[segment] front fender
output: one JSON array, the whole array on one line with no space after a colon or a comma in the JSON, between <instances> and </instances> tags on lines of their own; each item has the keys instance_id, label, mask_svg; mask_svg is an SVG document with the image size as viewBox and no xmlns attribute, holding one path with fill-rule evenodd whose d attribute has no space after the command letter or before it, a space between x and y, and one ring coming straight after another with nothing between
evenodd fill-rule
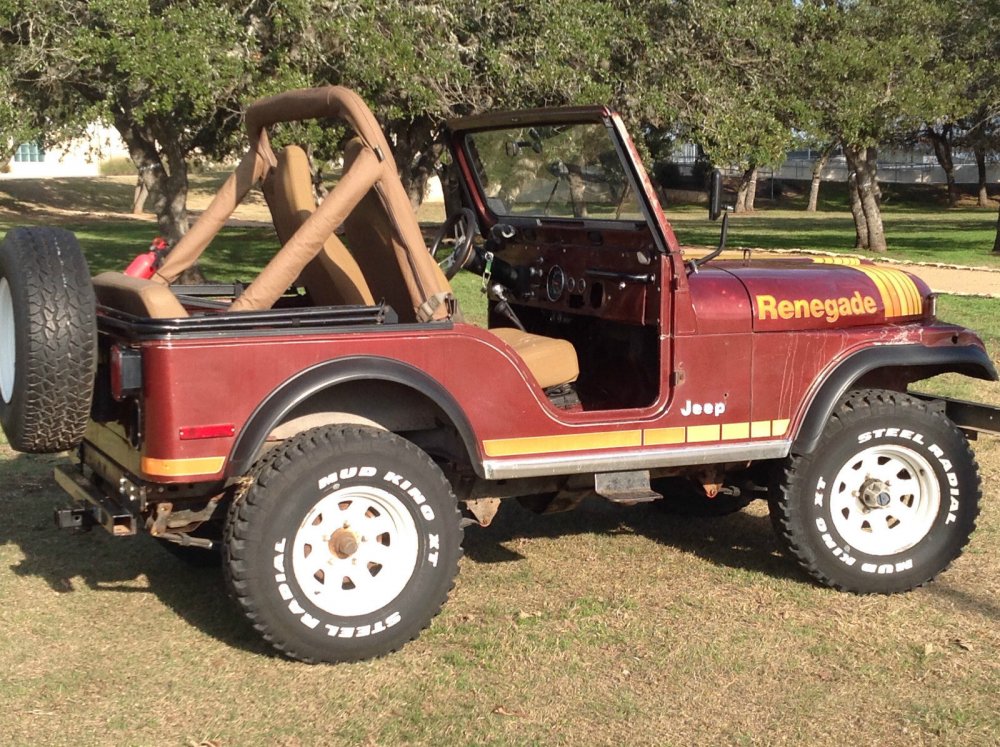
<instances>
[{"instance_id":1,"label":"front fender","mask_svg":"<svg viewBox=\"0 0 1000 747\"><path fill-rule=\"evenodd\" d=\"M977 345L934 347L912 344L873 347L862 350L848 357L827 377L810 402L792 445L792 453L806 454L813 451L830 416L842 397L865 375L884 369L913 371L910 381L915 381L943 373L954 372L981 379L993 381L999 380L997 370L985 351Z\"/></svg>"},{"instance_id":2,"label":"front fender","mask_svg":"<svg viewBox=\"0 0 1000 747\"><path fill-rule=\"evenodd\" d=\"M321 363L297 374L283 383L264 399L251 415L239 435L230 454L226 470L227 478L246 474L269 434L295 407L315 395L336 385L354 381L381 381L404 385L416 391L440 407L456 428L468 452L471 463L478 473L482 469L475 434L461 407L441 384L416 367L390 359L380 357L354 356Z\"/></svg>"}]
</instances>

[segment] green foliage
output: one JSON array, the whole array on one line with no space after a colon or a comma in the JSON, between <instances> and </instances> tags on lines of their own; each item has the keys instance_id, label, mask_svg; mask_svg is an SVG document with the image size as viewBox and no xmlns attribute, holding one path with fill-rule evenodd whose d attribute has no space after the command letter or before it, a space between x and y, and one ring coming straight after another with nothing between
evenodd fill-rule
<instances>
[{"instance_id":1,"label":"green foliage","mask_svg":"<svg viewBox=\"0 0 1000 747\"><path fill-rule=\"evenodd\" d=\"M717 0L686 0L678 2L669 1L650 4L650 26L656 29L651 59L665 61L654 66L648 59L642 71L647 95L642 111L649 120L661 126L672 121L687 136L696 139L712 162L746 167L776 163L782 160L791 140L795 84L793 31L797 7L789 0L739 0L730 3Z\"/></svg>"},{"instance_id":2,"label":"green foliage","mask_svg":"<svg viewBox=\"0 0 1000 747\"><path fill-rule=\"evenodd\" d=\"M942 49L942 33L950 22L943 4L918 0L867 0L828 2L821 0L807 0L799 6L796 40L801 69L796 116L802 129L860 147L878 145L899 130L912 128L946 112L966 74L962 67L946 59Z\"/></svg>"}]
</instances>

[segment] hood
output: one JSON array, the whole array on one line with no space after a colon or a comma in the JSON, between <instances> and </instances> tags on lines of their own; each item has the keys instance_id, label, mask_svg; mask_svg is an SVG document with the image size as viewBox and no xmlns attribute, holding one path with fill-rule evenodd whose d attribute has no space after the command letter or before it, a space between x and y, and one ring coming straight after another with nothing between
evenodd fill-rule
<instances>
[{"instance_id":1,"label":"hood","mask_svg":"<svg viewBox=\"0 0 1000 747\"><path fill-rule=\"evenodd\" d=\"M712 263L739 279L749 294L755 331L783 331L800 329L839 328L914 320L923 317L925 300L930 291L925 283L911 274L857 258L806 258L754 260L750 265L734 262Z\"/></svg>"}]
</instances>

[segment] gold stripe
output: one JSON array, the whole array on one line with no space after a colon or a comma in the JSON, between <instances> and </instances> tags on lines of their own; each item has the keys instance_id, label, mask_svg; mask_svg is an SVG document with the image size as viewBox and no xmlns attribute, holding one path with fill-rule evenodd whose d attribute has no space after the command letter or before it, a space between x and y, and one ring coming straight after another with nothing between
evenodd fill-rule
<instances>
[{"instance_id":1,"label":"gold stripe","mask_svg":"<svg viewBox=\"0 0 1000 747\"><path fill-rule=\"evenodd\" d=\"M895 317L916 316L921 314L923 305L922 298L912 278L905 272L889 268L881 268L861 266L857 268L869 277L876 285L882 295L886 317Z\"/></svg>"},{"instance_id":2,"label":"gold stripe","mask_svg":"<svg viewBox=\"0 0 1000 747\"><path fill-rule=\"evenodd\" d=\"M687 439L688 443L697 443L715 441L720 440L720 424L689 426L687 429Z\"/></svg>"},{"instance_id":3,"label":"gold stripe","mask_svg":"<svg viewBox=\"0 0 1000 747\"><path fill-rule=\"evenodd\" d=\"M922 301L918 290L911 277L904 271L894 270L886 270L895 281L899 288L902 297L905 301L905 305L903 313L904 316L910 316L919 315L922 311Z\"/></svg>"},{"instance_id":4,"label":"gold stripe","mask_svg":"<svg viewBox=\"0 0 1000 747\"><path fill-rule=\"evenodd\" d=\"M791 422L787 419L683 426L626 431L598 432L594 433L487 440L483 442L484 451L488 457L514 456L644 446L663 446L784 436Z\"/></svg>"},{"instance_id":5,"label":"gold stripe","mask_svg":"<svg viewBox=\"0 0 1000 747\"><path fill-rule=\"evenodd\" d=\"M886 317L897 317L902 315L901 305L898 293L894 286L884 273L879 270L872 268L869 273L869 277L875 279L882 289L888 301L886 308Z\"/></svg>"},{"instance_id":6,"label":"gold stripe","mask_svg":"<svg viewBox=\"0 0 1000 747\"><path fill-rule=\"evenodd\" d=\"M648 429L644 431L644 436L643 441L644 445L665 445L680 444L685 442L685 427L669 427L671 428Z\"/></svg>"},{"instance_id":7,"label":"gold stripe","mask_svg":"<svg viewBox=\"0 0 1000 747\"><path fill-rule=\"evenodd\" d=\"M814 258L812 262L819 264L824 264L848 266L856 266L860 265L861 259L845 257L844 258L838 257L827 257L825 258Z\"/></svg>"},{"instance_id":8,"label":"gold stripe","mask_svg":"<svg viewBox=\"0 0 1000 747\"><path fill-rule=\"evenodd\" d=\"M495 457L528 454L561 452L642 446L642 430L601 432L591 433L488 440L482 443L486 456Z\"/></svg>"},{"instance_id":9,"label":"gold stripe","mask_svg":"<svg viewBox=\"0 0 1000 747\"><path fill-rule=\"evenodd\" d=\"M898 309L898 303L895 298L895 294L891 292L877 268L869 266L858 266L857 269L868 277L875 285L882 299L885 317L892 317L899 316Z\"/></svg>"},{"instance_id":10,"label":"gold stripe","mask_svg":"<svg viewBox=\"0 0 1000 747\"><path fill-rule=\"evenodd\" d=\"M893 289L897 298L899 311L898 316L907 316L911 313L909 309L910 305L903 285L900 278L899 273L890 271L882 271L882 275L885 280Z\"/></svg>"},{"instance_id":11,"label":"gold stripe","mask_svg":"<svg viewBox=\"0 0 1000 747\"><path fill-rule=\"evenodd\" d=\"M731 423L722 425L722 440L731 440L748 439L750 436L750 423Z\"/></svg>"},{"instance_id":12,"label":"gold stripe","mask_svg":"<svg viewBox=\"0 0 1000 747\"><path fill-rule=\"evenodd\" d=\"M910 315L918 315L922 313L922 299L914 281L907 273L900 273L901 277L901 281L906 289L907 294L910 301Z\"/></svg>"},{"instance_id":13,"label":"gold stripe","mask_svg":"<svg viewBox=\"0 0 1000 747\"><path fill-rule=\"evenodd\" d=\"M213 457L178 459L160 459L148 457L143 457L141 461L142 472L148 475L170 477L180 477L215 474L222 470L225 463L225 457Z\"/></svg>"}]
</instances>

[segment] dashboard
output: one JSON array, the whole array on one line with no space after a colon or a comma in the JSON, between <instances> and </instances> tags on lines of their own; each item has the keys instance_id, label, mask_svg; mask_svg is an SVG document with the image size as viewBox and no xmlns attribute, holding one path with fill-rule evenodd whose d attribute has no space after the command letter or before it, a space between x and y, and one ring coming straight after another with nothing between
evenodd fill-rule
<instances>
[{"instance_id":1,"label":"dashboard","mask_svg":"<svg viewBox=\"0 0 1000 747\"><path fill-rule=\"evenodd\" d=\"M529 228L520 230L496 253L497 263L504 269L496 274L514 293L513 303L560 312L593 316L634 324L655 324L659 317L660 283L660 260L652 242L632 231L611 231Z\"/></svg>"}]
</instances>

